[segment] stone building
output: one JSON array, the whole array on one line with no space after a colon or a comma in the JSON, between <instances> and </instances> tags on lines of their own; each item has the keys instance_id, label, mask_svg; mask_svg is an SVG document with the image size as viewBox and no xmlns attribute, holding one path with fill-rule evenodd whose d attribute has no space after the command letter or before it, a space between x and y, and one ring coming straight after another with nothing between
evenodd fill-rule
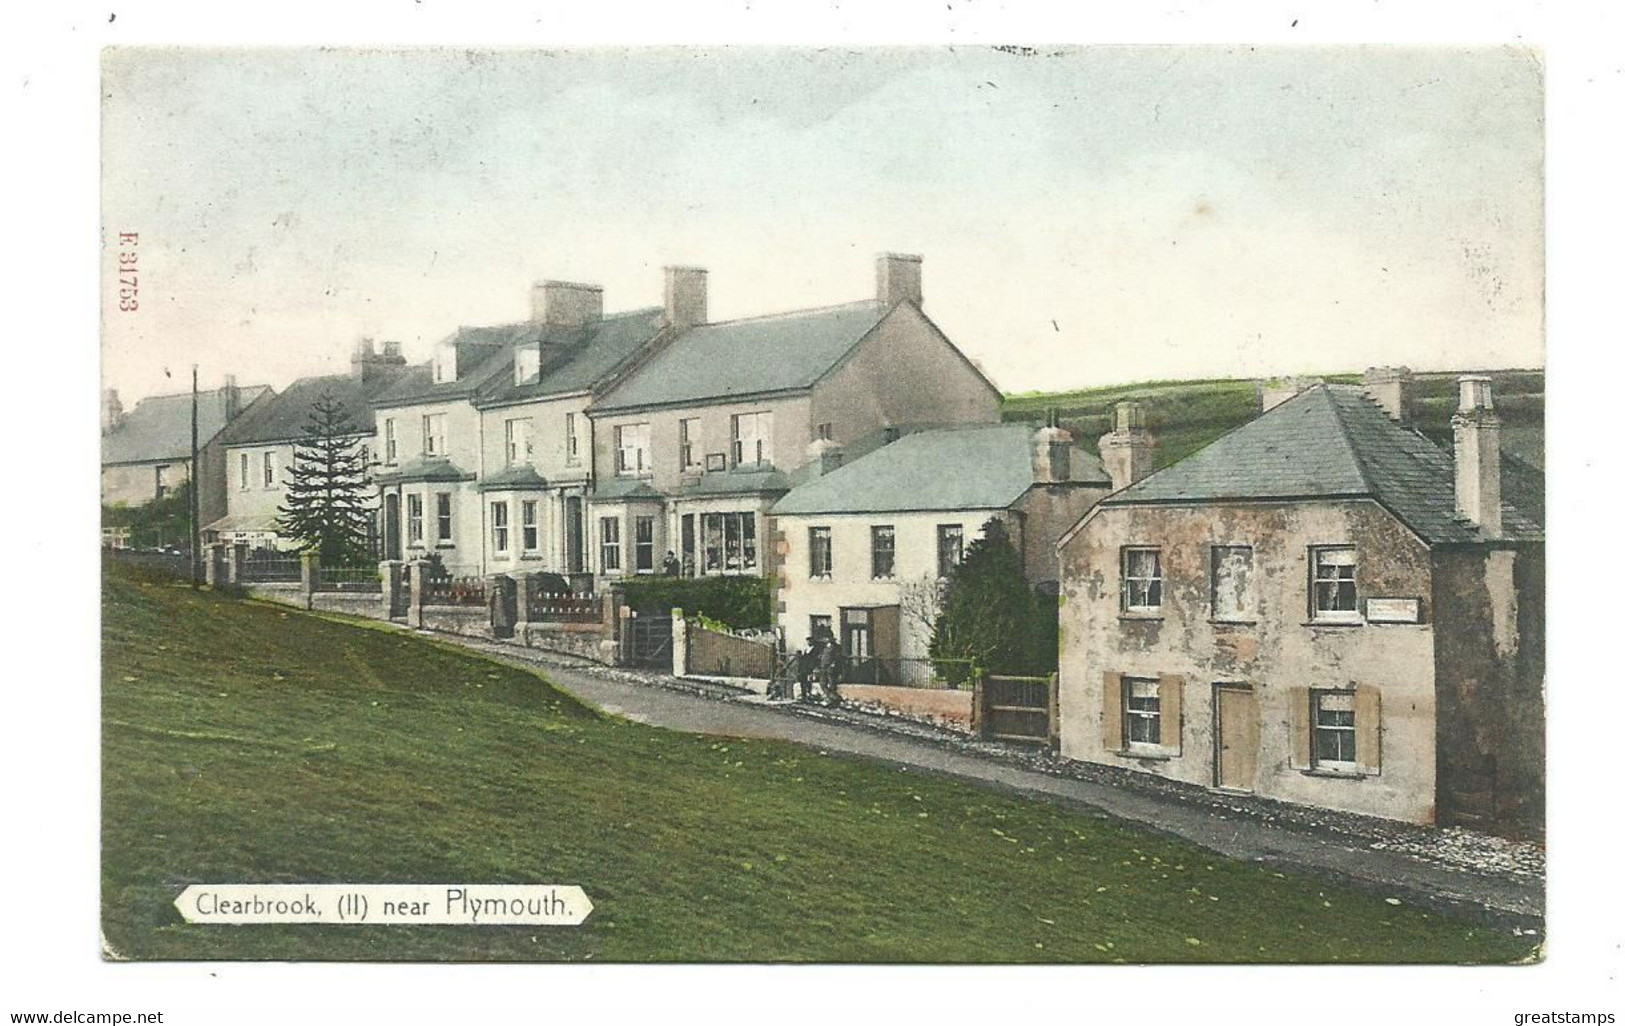
<instances>
[{"instance_id":1,"label":"stone building","mask_svg":"<svg viewBox=\"0 0 1625 1026\"><path fill-rule=\"evenodd\" d=\"M1502 454L1489 379L1470 375L1460 380L1454 452L1446 452L1404 424L1403 391L1391 383L1310 386L1197 453L1104 499L1062 538L1060 742L1067 757L1303 804L1421 823L1466 823L1535 831L1542 824L1544 741L1544 554L1540 473Z\"/></svg>"},{"instance_id":2,"label":"stone building","mask_svg":"<svg viewBox=\"0 0 1625 1026\"><path fill-rule=\"evenodd\" d=\"M1055 541L1083 512L1111 490L1111 481L1100 461L1059 428L1015 423L940 428L912 433L841 466L833 443L814 441L810 477L770 509L783 549L777 578L779 620L786 642L795 649L820 632L837 636L850 660L848 680L871 683L924 683L930 676L928 649L938 587L990 521L1001 521L1018 552L1030 587L1054 586L1058 577Z\"/></svg>"},{"instance_id":3,"label":"stone building","mask_svg":"<svg viewBox=\"0 0 1625 1026\"><path fill-rule=\"evenodd\" d=\"M103 394L101 448L101 501L105 507L137 507L166 497L192 477L191 458L193 400L190 392L144 398L126 412L115 389ZM223 433L243 416L255 414L274 394L268 386L238 386L230 376L222 388L197 393L199 461L198 490L201 524L223 515L226 508L226 456L222 442Z\"/></svg>"},{"instance_id":4,"label":"stone building","mask_svg":"<svg viewBox=\"0 0 1625 1026\"><path fill-rule=\"evenodd\" d=\"M707 319L707 273L695 268L668 268L665 310L669 331L635 369L591 407L595 485L589 526L597 571L607 576L655 572L665 552L673 551L686 575L770 574L778 557L778 541L769 537L768 510L804 476L809 446L818 441L843 448L849 460L907 431L932 426L998 421L1000 393L922 312L921 259L889 253L878 258L875 297L844 305L719 322Z\"/></svg>"}]
</instances>

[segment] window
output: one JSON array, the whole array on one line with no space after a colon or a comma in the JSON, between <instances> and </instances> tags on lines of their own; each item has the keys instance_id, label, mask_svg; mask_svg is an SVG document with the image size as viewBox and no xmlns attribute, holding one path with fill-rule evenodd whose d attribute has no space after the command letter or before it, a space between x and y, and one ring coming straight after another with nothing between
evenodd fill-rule
<instances>
[{"instance_id":1,"label":"window","mask_svg":"<svg viewBox=\"0 0 1625 1026\"><path fill-rule=\"evenodd\" d=\"M703 546L703 560L702 573L730 573L755 571L757 563L756 526L754 513L746 512L710 513L701 515L701 531Z\"/></svg>"},{"instance_id":2,"label":"window","mask_svg":"<svg viewBox=\"0 0 1625 1026\"><path fill-rule=\"evenodd\" d=\"M827 637L833 637L833 618L829 615L811 615L809 619L809 641Z\"/></svg>"},{"instance_id":3,"label":"window","mask_svg":"<svg viewBox=\"0 0 1625 1026\"><path fill-rule=\"evenodd\" d=\"M699 446L701 438L701 422L699 418L684 418L679 421L679 449L680 469L684 471L698 470L701 465Z\"/></svg>"},{"instance_id":4,"label":"window","mask_svg":"<svg viewBox=\"0 0 1625 1026\"><path fill-rule=\"evenodd\" d=\"M1212 618L1219 621L1250 622L1256 617L1255 602L1252 590L1253 552L1252 547L1238 546L1213 546L1212 551Z\"/></svg>"},{"instance_id":5,"label":"window","mask_svg":"<svg viewBox=\"0 0 1625 1026\"><path fill-rule=\"evenodd\" d=\"M423 435L423 455L432 457L448 455L444 413L424 415L422 419Z\"/></svg>"},{"instance_id":6,"label":"window","mask_svg":"<svg viewBox=\"0 0 1625 1026\"><path fill-rule=\"evenodd\" d=\"M834 440L832 423L826 422L816 426L815 437L817 440L830 441Z\"/></svg>"},{"instance_id":7,"label":"window","mask_svg":"<svg viewBox=\"0 0 1625 1026\"><path fill-rule=\"evenodd\" d=\"M161 465L154 468L155 498L161 501L170 492L169 477L170 465Z\"/></svg>"},{"instance_id":8,"label":"window","mask_svg":"<svg viewBox=\"0 0 1625 1026\"><path fill-rule=\"evenodd\" d=\"M735 466L770 464L772 459L771 446L771 413L767 412L747 413L732 416L732 441L733 461Z\"/></svg>"},{"instance_id":9,"label":"window","mask_svg":"<svg viewBox=\"0 0 1625 1026\"><path fill-rule=\"evenodd\" d=\"M1160 548L1133 547L1123 549L1124 610L1131 612L1160 612L1163 585Z\"/></svg>"},{"instance_id":10,"label":"window","mask_svg":"<svg viewBox=\"0 0 1625 1026\"><path fill-rule=\"evenodd\" d=\"M509 546L509 513L507 501L495 501L491 503L491 516L493 551L499 554L507 554Z\"/></svg>"},{"instance_id":11,"label":"window","mask_svg":"<svg viewBox=\"0 0 1625 1026\"><path fill-rule=\"evenodd\" d=\"M1161 705L1158 681L1154 679L1136 678L1123 678L1123 698L1125 741L1129 747L1140 745L1160 746L1162 742L1161 721Z\"/></svg>"},{"instance_id":12,"label":"window","mask_svg":"<svg viewBox=\"0 0 1625 1026\"><path fill-rule=\"evenodd\" d=\"M895 531L891 525L871 527L871 576L876 579L891 578L895 571Z\"/></svg>"},{"instance_id":13,"label":"window","mask_svg":"<svg viewBox=\"0 0 1625 1026\"><path fill-rule=\"evenodd\" d=\"M262 455L262 486L268 489L275 487L276 479L275 451L264 451Z\"/></svg>"},{"instance_id":14,"label":"window","mask_svg":"<svg viewBox=\"0 0 1625 1026\"><path fill-rule=\"evenodd\" d=\"M538 508L538 500L523 500L521 504L522 547L524 552L528 553L535 552L539 547Z\"/></svg>"},{"instance_id":15,"label":"window","mask_svg":"<svg viewBox=\"0 0 1625 1026\"><path fill-rule=\"evenodd\" d=\"M1355 579L1356 560L1354 547L1349 546L1318 547L1311 550L1312 572L1312 617L1317 620L1354 621L1358 619L1357 593Z\"/></svg>"},{"instance_id":16,"label":"window","mask_svg":"<svg viewBox=\"0 0 1625 1026\"><path fill-rule=\"evenodd\" d=\"M424 520L423 499L421 495L409 494L407 498L407 531L409 544L422 545L424 537Z\"/></svg>"},{"instance_id":17,"label":"window","mask_svg":"<svg viewBox=\"0 0 1625 1026\"><path fill-rule=\"evenodd\" d=\"M523 385L536 383L540 376L540 350L534 345L529 345L516 351L514 385Z\"/></svg>"},{"instance_id":18,"label":"window","mask_svg":"<svg viewBox=\"0 0 1625 1026\"><path fill-rule=\"evenodd\" d=\"M827 578L832 576L833 564L831 529L827 527L810 527L809 532L809 577Z\"/></svg>"},{"instance_id":19,"label":"window","mask_svg":"<svg viewBox=\"0 0 1625 1026\"><path fill-rule=\"evenodd\" d=\"M577 464L579 460L579 443L577 431L577 416L574 412L565 414L565 438L566 458L567 464Z\"/></svg>"},{"instance_id":20,"label":"window","mask_svg":"<svg viewBox=\"0 0 1625 1026\"><path fill-rule=\"evenodd\" d=\"M958 524L937 526L937 574L939 578L948 578L963 559L963 526Z\"/></svg>"},{"instance_id":21,"label":"window","mask_svg":"<svg viewBox=\"0 0 1625 1026\"><path fill-rule=\"evenodd\" d=\"M615 428L616 456L616 473L622 475L643 475L649 468L649 424L624 425Z\"/></svg>"},{"instance_id":22,"label":"window","mask_svg":"<svg viewBox=\"0 0 1625 1026\"><path fill-rule=\"evenodd\" d=\"M448 545L452 543L452 497L450 492L441 492L436 494L437 543Z\"/></svg>"},{"instance_id":23,"label":"window","mask_svg":"<svg viewBox=\"0 0 1625 1026\"><path fill-rule=\"evenodd\" d=\"M1355 696L1351 691L1316 691L1311 692L1313 719L1313 765L1318 768L1349 770L1357 768L1356 749Z\"/></svg>"},{"instance_id":24,"label":"window","mask_svg":"<svg viewBox=\"0 0 1625 1026\"><path fill-rule=\"evenodd\" d=\"M397 452L396 421L392 418L386 418L384 422L384 454L386 463L393 464L397 461Z\"/></svg>"},{"instance_id":25,"label":"window","mask_svg":"<svg viewBox=\"0 0 1625 1026\"><path fill-rule=\"evenodd\" d=\"M531 418L508 419L505 423L505 448L507 465L511 467L532 464L532 446L530 434Z\"/></svg>"},{"instance_id":26,"label":"window","mask_svg":"<svg viewBox=\"0 0 1625 1026\"><path fill-rule=\"evenodd\" d=\"M249 453L244 452L239 454L239 490L246 490L250 488L251 480L251 476L250 457Z\"/></svg>"},{"instance_id":27,"label":"window","mask_svg":"<svg viewBox=\"0 0 1625 1026\"><path fill-rule=\"evenodd\" d=\"M639 571L652 571L654 567L654 518L650 516L638 516L634 522L634 541L635 545L634 558L634 570Z\"/></svg>"},{"instance_id":28,"label":"window","mask_svg":"<svg viewBox=\"0 0 1625 1026\"><path fill-rule=\"evenodd\" d=\"M600 517L601 570L605 572L619 571L621 567L620 540L620 520L616 517Z\"/></svg>"}]
</instances>

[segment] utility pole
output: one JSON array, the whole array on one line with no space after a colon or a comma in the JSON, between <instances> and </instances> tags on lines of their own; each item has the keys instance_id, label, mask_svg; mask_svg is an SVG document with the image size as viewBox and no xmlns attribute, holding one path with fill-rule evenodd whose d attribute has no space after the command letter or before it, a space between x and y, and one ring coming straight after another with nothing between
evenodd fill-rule
<instances>
[{"instance_id":1,"label":"utility pole","mask_svg":"<svg viewBox=\"0 0 1625 1026\"><path fill-rule=\"evenodd\" d=\"M199 452L198 367L195 363L192 368L191 418L191 458L189 480L190 499L189 504L189 524L191 584L195 590L201 585L200 533Z\"/></svg>"}]
</instances>

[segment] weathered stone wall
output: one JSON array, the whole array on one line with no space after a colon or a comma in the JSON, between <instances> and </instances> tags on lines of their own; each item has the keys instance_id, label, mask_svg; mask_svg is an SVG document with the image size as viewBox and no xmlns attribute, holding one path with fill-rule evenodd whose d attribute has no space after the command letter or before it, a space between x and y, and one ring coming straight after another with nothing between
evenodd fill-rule
<instances>
[{"instance_id":1,"label":"weathered stone wall","mask_svg":"<svg viewBox=\"0 0 1625 1026\"><path fill-rule=\"evenodd\" d=\"M327 592L319 591L312 594L310 608L320 611L336 612L350 615L375 619L389 619L388 610L381 594L373 593L341 592Z\"/></svg>"},{"instance_id":2,"label":"weathered stone wall","mask_svg":"<svg viewBox=\"0 0 1625 1026\"><path fill-rule=\"evenodd\" d=\"M1257 707L1257 768L1253 790L1264 797L1422 823L1433 821L1435 795L1434 626L1429 550L1375 502L1346 502L1210 505L1189 508L1107 507L1098 509L1062 552L1060 735L1063 756L1123 766L1205 786L1216 785L1215 684L1250 685ZM1373 688L1380 697L1378 753L1364 753L1378 764L1362 773L1332 774L1306 765L1299 735L1308 688ZM1356 582L1362 604L1370 596L1421 598L1420 624L1310 623L1310 546L1352 544L1357 548ZM1153 756L1123 752L1108 744L1108 673L1181 681L1177 722L1164 725L1162 750ZM1250 623L1218 623L1211 616L1211 545L1252 545L1255 610ZM1164 582L1162 609L1154 618L1122 611L1121 550L1130 545L1161 546Z\"/></svg>"},{"instance_id":3,"label":"weathered stone wall","mask_svg":"<svg viewBox=\"0 0 1625 1026\"><path fill-rule=\"evenodd\" d=\"M689 623L688 627L687 656L687 673L697 675L771 679L774 668L774 649L770 645L707 629L696 623Z\"/></svg>"},{"instance_id":4,"label":"weathered stone wall","mask_svg":"<svg viewBox=\"0 0 1625 1026\"><path fill-rule=\"evenodd\" d=\"M1031 587L1059 579L1059 562L1056 552L1056 543L1086 512L1110 491L1109 487L1079 484L1035 485L1017 502L1016 509L1021 513L1019 538L1025 579ZM1082 464L1084 458L1080 451L1072 457L1074 469Z\"/></svg>"},{"instance_id":5,"label":"weathered stone wall","mask_svg":"<svg viewBox=\"0 0 1625 1026\"><path fill-rule=\"evenodd\" d=\"M864 710L893 715L968 734L971 730L973 693L969 691L929 688L916 688L873 685L843 684L838 688L842 701Z\"/></svg>"},{"instance_id":6,"label":"weathered stone wall","mask_svg":"<svg viewBox=\"0 0 1625 1026\"><path fill-rule=\"evenodd\" d=\"M1544 667L1545 602L1543 545L1493 549L1479 547L1443 550L1435 556L1434 604L1438 612L1436 664L1438 687L1438 763L1440 822L1489 827L1518 834L1540 834L1544 826L1544 764L1545 760Z\"/></svg>"},{"instance_id":7,"label":"weathered stone wall","mask_svg":"<svg viewBox=\"0 0 1625 1026\"><path fill-rule=\"evenodd\" d=\"M517 625L514 640L529 647L557 652L609 665L614 665L613 650L605 650L603 629L598 624L563 624L529 623Z\"/></svg>"},{"instance_id":8,"label":"weathered stone wall","mask_svg":"<svg viewBox=\"0 0 1625 1026\"><path fill-rule=\"evenodd\" d=\"M421 625L423 629L491 639L490 614L484 606L466 606L426 604L422 606Z\"/></svg>"},{"instance_id":9,"label":"weathered stone wall","mask_svg":"<svg viewBox=\"0 0 1625 1026\"><path fill-rule=\"evenodd\" d=\"M252 597L293 606L302 609L310 609L310 597L302 584L295 582L270 582L268 583L250 583L244 586L245 593Z\"/></svg>"}]
</instances>

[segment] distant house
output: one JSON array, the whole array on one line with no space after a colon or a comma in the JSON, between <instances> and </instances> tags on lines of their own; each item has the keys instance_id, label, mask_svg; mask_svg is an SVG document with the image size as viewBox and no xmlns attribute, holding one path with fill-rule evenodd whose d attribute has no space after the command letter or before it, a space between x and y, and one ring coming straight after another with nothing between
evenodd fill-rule
<instances>
[{"instance_id":1,"label":"distant house","mask_svg":"<svg viewBox=\"0 0 1625 1026\"><path fill-rule=\"evenodd\" d=\"M771 574L782 542L768 535L767 511L797 483L810 454L828 443L855 452L917 427L998 421L1000 393L922 312L921 260L916 256L889 254L878 258L876 296L850 304L721 322L708 321L706 271L693 268L667 268L664 335L626 375L591 406L594 478L588 527L596 572L609 577L659 571L666 551L674 552L685 575Z\"/></svg>"},{"instance_id":2,"label":"distant house","mask_svg":"<svg viewBox=\"0 0 1625 1026\"><path fill-rule=\"evenodd\" d=\"M808 478L771 508L783 555L778 574L779 622L792 649L825 632L838 638L851 661L849 680L875 683L922 683L932 676L927 658L938 588L990 520L1002 522L1020 555L1029 586L1054 586L1059 573L1054 546L1061 534L1111 489L1111 479L1099 459L1074 443L1066 431L1018 423L970 425L913 432L843 465L832 442L817 453Z\"/></svg>"},{"instance_id":3,"label":"distant house","mask_svg":"<svg viewBox=\"0 0 1625 1026\"><path fill-rule=\"evenodd\" d=\"M166 497L191 477L193 399L190 392L145 398L129 411L124 411L116 390L107 390L103 397L101 449L101 502L108 507L137 507ZM274 394L267 386L238 387L230 376L222 388L197 393L199 462L198 495L202 523L224 514L226 502L225 455L219 438L229 425L252 413ZM117 543L116 535L106 540Z\"/></svg>"},{"instance_id":4,"label":"distant house","mask_svg":"<svg viewBox=\"0 0 1625 1026\"><path fill-rule=\"evenodd\" d=\"M377 396L403 373L406 367L397 342L386 342L378 352L370 339L359 339L352 354L350 374L303 377L232 425L222 436L226 473L225 504L220 516L205 520L205 541L248 544L254 547L290 547L296 541L282 537L277 525L278 510L287 496L288 472L294 463L295 447L303 441L315 402L326 393L341 403L357 430L354 438L370 448L373 434L373 403Z\"/></svg>"},{"instance_id":5,"label":"distant house","mask_svg":"<svg viewBox=\"0 0 1625 1026\"><path fill-rule=\"evenodd\" d=\"M1060 750L1068 757L1298 803L1409 821L1538 827L1543 800L1544 554L1540 473L1503 455L1488 377L1461 377L1451 454L1404 424L1403 379L1310 387L1185 459L1103 499L1062 540Z\"/></svg>"}]
</instances>

